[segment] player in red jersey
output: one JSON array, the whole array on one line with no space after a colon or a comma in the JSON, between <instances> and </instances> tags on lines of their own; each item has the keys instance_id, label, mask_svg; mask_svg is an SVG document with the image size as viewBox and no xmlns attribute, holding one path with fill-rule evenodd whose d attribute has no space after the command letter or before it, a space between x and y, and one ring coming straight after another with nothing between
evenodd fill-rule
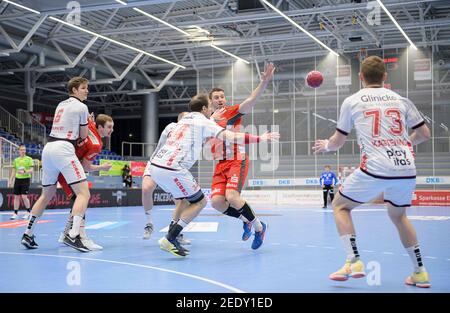
<instances>
[{"instance_id":1,"label":"player in red jersey","mask_svg":"<svg viewBox=\"0 0 450 313\"><path fill-rule=\"evenodd\" d=\"M220 160L216 166L214 172L211 190L211 201L214 208L226 215L241 219L243 223L244 232L242 238L244 241L250 238L252 231L252 226L255 226L255 237L252 245L252 249L258 249L263 243L267 225L259 220L246 201L241 197L240 193L245 181L248 172L249 162L243 143L228 143L224 142L218 145L214 143L213 148L213 155L221 154ZM231 128L235 131L240 132L242 125L241 117L251 111L258 99L263 93L273 76L276 67L271 63L267 63L265 70L261 75L261 82L247 99L240 104L230 106L226 106L226 97L223 89L219 88L214 88L210 91L209 96L215 113L213 117L219 125L225 128Z\"/></svg>"},{"instance_id":2,"label":"player in red jersey","mask_svg":"<svg viewBox=\"0 0 450 313\"><path fill-rule=\"evenodd\" d=\"M103 146L102 138L110 137L113 131L114 124L113 120L110 116L103 114L99 114L95 119L95 123L92 114L88 121L88 137L76 147L75 152L85 171L89 172L92 171L109 170L112 166L109 162L101 165L92 165L97 155L101 153ZM82 243L90 250L102 250L101 246L95 243L87 237L85 230L85 219L83 216L83 220L80 226L80 235ZM69 199L71 199L74 195L73 190L61 174L58 177L58 181ZM62 242L64 238L64 234L70 230L73 221L71 215L70 215L66 225L65 231L61 235L59 241Z\"/></svg>"}]
</instances>

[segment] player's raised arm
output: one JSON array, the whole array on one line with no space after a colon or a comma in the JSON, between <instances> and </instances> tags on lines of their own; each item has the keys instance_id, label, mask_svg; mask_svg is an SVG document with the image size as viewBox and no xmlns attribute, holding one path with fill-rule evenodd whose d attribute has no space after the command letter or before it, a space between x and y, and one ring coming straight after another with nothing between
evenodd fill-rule
<instances>
[{"instance_id":1,"label":"player's raised arm","mask_svg":"<svg viewBox=\"0 0 450 313\"><path fill-rule=\"evenodd\" d=\"M266 132L260 136L253 135L246 133L240 133L227 130L225 130L220 133L219 132L218 138L227 141L235 142L238 141L243 142L246 144L252 143L267 142L271 141L276 142L279 140L280 136L281 135L277 132Z\"/></svg>"},{"instance_id":2,"label":"player's raised arm","mask_svg":"<svg viewBox=\"0 0 450 313\"><path fill-rule=\"evenodd\" d=\"M273 63L268 63L265 68L265 70L261 75L261 81L254 91L251 94L245 101L240 104L239 111L241 114L245 114L249 113L254 106L255 106L256 102L260 97L263 93L267 87L268 83L272 80L275 69L275 67Z\"/></svg>"}]
</instances>

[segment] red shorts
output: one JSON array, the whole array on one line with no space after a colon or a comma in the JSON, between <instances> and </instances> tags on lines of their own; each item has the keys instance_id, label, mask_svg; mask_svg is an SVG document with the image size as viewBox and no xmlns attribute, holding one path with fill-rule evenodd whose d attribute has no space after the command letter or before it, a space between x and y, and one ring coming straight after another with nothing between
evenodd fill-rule
<instances>
[{"instance_id":1,"label":"red shorts","mask_svg":"<svg viewBox=\"0 0 450 313\"><path fill-rule=\"evenodd\" d=\"M224 196L227 189L237 190L240 193L245 183L246 178L248 173L249 161L247 157L243 160L223 160L218 163L215 168L212 181L211 193L211 197L218 195Z\"/></svg>"}]
</instances>

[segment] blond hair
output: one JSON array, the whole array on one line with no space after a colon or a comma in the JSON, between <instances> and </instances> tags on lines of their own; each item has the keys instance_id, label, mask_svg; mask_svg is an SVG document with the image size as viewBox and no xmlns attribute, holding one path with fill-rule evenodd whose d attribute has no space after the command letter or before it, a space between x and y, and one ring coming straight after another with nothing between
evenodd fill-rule
<instances>
[{"instance_id":1,"label":"blond hair","mask_svg":"<svg viewBox=\"0 0 450 313\"><path fill-rule=\"evenodd\" d=\"M88 79L87 79L83 77L78 77L74 77L71 79L70 79L67 85L67 87L69 94L72 94L73 92L73 88L77 89L83 84L87 84L89 83Z\"/></svg>"}]
</instances>

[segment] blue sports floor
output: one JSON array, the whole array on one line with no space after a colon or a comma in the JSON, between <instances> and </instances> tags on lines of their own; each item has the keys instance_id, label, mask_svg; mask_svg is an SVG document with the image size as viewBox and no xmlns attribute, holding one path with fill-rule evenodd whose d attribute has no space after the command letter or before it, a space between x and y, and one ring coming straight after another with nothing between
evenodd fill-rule
<instances>
[{"instance_id":1,"label":"blue sports floor","mask_svg":"<svg viewBox=\"0 0 450 313\"><path fill-rule=\"evenodd\" d=\"M359 251L367 267L367 278L342 282L332 282L327 276L342 266L345 258L335 227L332 211L316 208L268 207L253 205L254 209L269 226L265 242L259 250L253 251L250 247L253 238L246 242L241 241L242 223L238 220L220 215L211 208L206 208L194 222L217 222L217 231L199 232L188 232L184 235L192 240L190 256L184 259L177 258L159 248L157 241L164 234L160 232L170 221L172 206L156 206L153 210L155 232L150 240L142 240L142 236L145 220L142 207L90 208L87 214L88 233L94 241L104 246L104 251L81 253L56 241L64 225L69 210L48 210L35 229L36 240L39 245L38 250L27 250L19 243L27 222L9 222L10 212L0 212L0 292L251 292L403 292L407 293L450 292L450 207L432 207L410 208L408 214L413 220L422 248L425 264L430 274L432 289L421 289L403 285L404 278L412 271L409 257L405 254L395 230L382 206L362 206L353 213L358 235Z\"/></svg>"}]
</instances>

